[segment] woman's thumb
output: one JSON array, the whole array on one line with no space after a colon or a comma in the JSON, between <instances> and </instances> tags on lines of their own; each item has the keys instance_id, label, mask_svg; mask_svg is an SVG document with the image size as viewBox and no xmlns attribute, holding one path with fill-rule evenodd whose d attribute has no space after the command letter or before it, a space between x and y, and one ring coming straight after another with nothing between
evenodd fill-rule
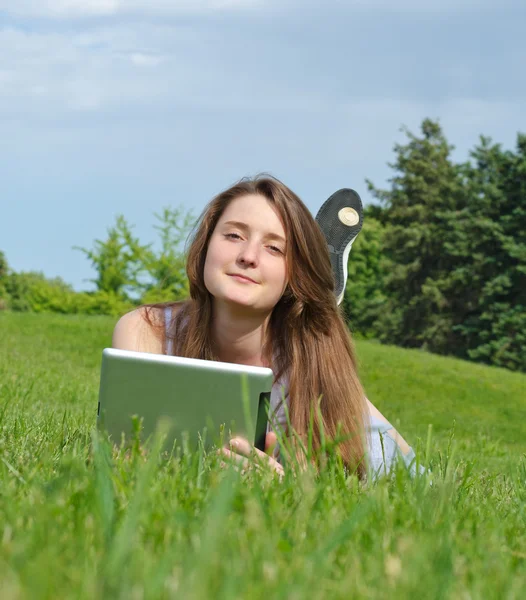
<instances>
[{"instance_id":1,"label":"woman's thumb","mask_svg":"<svg viewBox=\"0 0 526 600\"><path fill-rule=\"evenodd\" d=\"M265 451L268 453L272 453L277 443L277 437L275 433L273 432L269 432L266 434L265 445Z\"/></svg>"}]
</instances>

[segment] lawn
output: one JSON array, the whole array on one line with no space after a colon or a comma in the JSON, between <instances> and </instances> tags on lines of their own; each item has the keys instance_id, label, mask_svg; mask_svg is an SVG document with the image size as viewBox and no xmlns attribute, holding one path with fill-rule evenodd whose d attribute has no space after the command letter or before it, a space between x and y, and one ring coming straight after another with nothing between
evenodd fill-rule
<instances>
[{"instance_id":1,"label":"lawn","mask_svg":"<svg viewBox=\"0 0 526 600\"><path fill-rule=\"evenodd\" d=\"M401 469L392 479L362 486L332 464L317 477L310 472L296 476L290 469L282 483L267 472L241 475L232 469L221 469L215 457L199 455L161 462L154 451L145 457L137 446L128 457L112 451L94 435L101 350L110 344L113 318L80 316L0 314L0 598L328 598L523 598L526 580L526 375L364 341L356 342L361 374L368 396L423 456L430 425L432 430L428 476L412 479Z\"/></svg>"}]
</instances>

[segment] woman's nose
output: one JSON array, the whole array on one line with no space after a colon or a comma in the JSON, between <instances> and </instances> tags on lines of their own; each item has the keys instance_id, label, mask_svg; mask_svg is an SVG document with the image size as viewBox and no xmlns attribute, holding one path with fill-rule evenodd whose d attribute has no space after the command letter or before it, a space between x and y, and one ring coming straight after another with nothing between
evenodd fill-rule
<instances>
[{"instance_id":1,"label":"woman's nose","mask_svg":"<svg viewBox=\"0 0 526 600\"><path fill-rule=\"evenodd\" d=\"M258 252L257 248L255 244L245 243L241 248L238 256L238 260L240 264L249 265L256 265L258 261Z\"/></svg>"}]
</instances>

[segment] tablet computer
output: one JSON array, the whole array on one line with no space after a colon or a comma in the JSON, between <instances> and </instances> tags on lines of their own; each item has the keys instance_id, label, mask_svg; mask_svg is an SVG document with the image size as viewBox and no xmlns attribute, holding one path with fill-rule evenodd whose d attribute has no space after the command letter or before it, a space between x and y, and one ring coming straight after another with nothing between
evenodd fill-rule
<instances>
[{"instance_id":1,"label":"tablet computer","mask_svg":"<svg viewBox=\"0 0 526 600\"><path fill-rule=\"evenodd\" d=\"M168 418L171 426L164 447L182 446L183 435L187 437L189 449L196 449L201 438L207 450L220 439L220 430L224 429L224 444L232 434L245 437L259 449L264 450L268 416L267 411L273 380L273 371L267 368L107 348L103 350L101 372L97 423L99 428L107 432L113 442L120 444L124 433L125 440L130 440L133 432L133 415L138 416L142 421L141 440L146 440L155 430L160 419ZM206 429L206 439L202 434Z\"/></svg>"}]
</instances>

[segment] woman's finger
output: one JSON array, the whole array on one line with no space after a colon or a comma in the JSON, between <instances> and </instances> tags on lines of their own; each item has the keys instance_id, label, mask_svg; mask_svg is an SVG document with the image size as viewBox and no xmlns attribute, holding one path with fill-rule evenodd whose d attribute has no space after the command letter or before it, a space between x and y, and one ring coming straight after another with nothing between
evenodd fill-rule
<instances>
[{"instance_id":1,"label":"woman's finger","mask_svg":"<svg viewBox=\"0 0 526 600\"><path fill-rule=\"evenodd\" d=\"M284 470L282 465L271 456L260 450L253 447L245 438L232 438L229 443L230 447L232 451L246 457L256 458L261 464L265 464L282 476L284 475Z\"/></svg>"},{"instance_id":2,"label":"woman's finger","mask_svg":"<svg viewBox=\"0 0 526 600\"><path fill-rule=\"evenodd\" d=\"M244 438L240 437L234 437L229 442L229 447L232 451L236 453L244 456L249 457L253 456L255 448Z\"/></svg>"},{"instance_id":3,"label":"woman's finger","mask_svg":"<svg viewBox=\"0 0 526 600\"><path fill-rule=\"evenodd\" d=\"M245 464L247 464L250 462L248 458L233 451L232 451L227 448L222 448L221 453L223 457L229 459L234 462Z\"/></svg>"},{"instance_id":4,"label":"woman's finger","mask_svg":"<svg viewBox=\"0 0 526 600\"><path fill-rule=\"evenodd\" d=\"M221 451L222 456L229 461L230 465L234 464L237 467L241 467L241 471L242 475L251 469L260 470L260 465L246 457L238 454L224 447Z\"/></svg>"}]
</instances>

